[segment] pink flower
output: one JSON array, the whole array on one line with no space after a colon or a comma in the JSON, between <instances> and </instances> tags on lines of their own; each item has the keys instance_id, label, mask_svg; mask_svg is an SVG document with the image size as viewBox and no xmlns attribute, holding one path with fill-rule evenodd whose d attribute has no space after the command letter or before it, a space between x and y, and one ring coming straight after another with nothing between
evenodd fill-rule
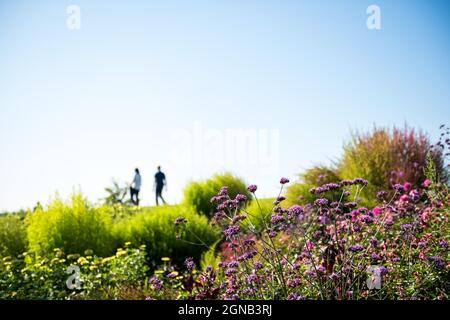
<instances>
[{"instance_id":1,"label":"pink flower","mask_svg":"<svg viewBox=\"0 0 450 320\"><path fill-rule=\"evenodd\" d=\"M306 243L306 248L309 250L313 249L315 246L313 242L308 240Z\"/></svg>"},{"instance_id":2,"label":"pink flower","mask_svg":"<svg viewBox=\"0 0 450 320\"><path fill-rule=\"evenodd\" d=\"M423 185L426 189L427 188L431 185L431 181L429 179L425 179L423 183Z\"/></svg>"},{"instance_id":3,"label":"pink flower","mask_svg":"<svg viewBox=\"0 0 450 320\"><path fill-rule=\"evenodd\" d=\"M427 209L425 209L421 215L421 217L422 221L426 223L428 222L431 211L428 207Z\"/></svg>"},{"instance_id":4,"label":"pink flower","mask_svg":"<svg viewBox=\"0 0 450 320\"><path fill-rule=\"evenodd\" d=\"M374 207L376 208L372 208L374 209L372 210L374 215L380 215L382 213L382 209L378 207Z\"/></svg>"},{"instance_id":5,"label":"pink flower","mask_svg":"<svg viewBox=\"0 0 450 320\"><path fill-rule=\"evenodd\" d=\"M353 210L351 213L351 220L352 222L356 222L358 219L358 215L359 217L360 213L358 210Z\"/></svg>"},{"instance_id":6,"label":"pink flower","mask_svg":"<svg viewBox=\"0 0 450 320\"><path fill-rule=\"evenodd\" d=\"M407 182L405 182L404 184L404 188L407 192L408 191L410 190L412 186L411 183Z\"/></svg>"},{"instance_id":7,"label":"pink flower","mask_svg":"<svg viewBox=\"0 0 450 320\"><path fill-rule=\"evenodd\" d=\"M409 198L409 196L407 195L402 195L400 198L400 202L408 202Z\"/></svg>"}]
</instances>

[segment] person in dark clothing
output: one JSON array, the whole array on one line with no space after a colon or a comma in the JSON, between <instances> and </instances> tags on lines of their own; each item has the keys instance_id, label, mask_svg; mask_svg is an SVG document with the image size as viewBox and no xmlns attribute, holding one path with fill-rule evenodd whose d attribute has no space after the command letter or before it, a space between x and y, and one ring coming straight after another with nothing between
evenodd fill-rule
<instances>
[{"instance_id":1,"label":"person in dark clothing","mask_svg":"<svg viewBox=\"0 0 450 320\"><path fill-rule=\"evenodd\" d=\"M158 207L159 203L158 200L159 198L162 200L163 204L166 204L166 202L162 196L162 190L165 185L167 190L167 183L165 175L162 171L161 173L161 167L159 166L157 167L158 171L155 175L155 182L156 200L156 204Z\"/></svg>"}]
</instances>

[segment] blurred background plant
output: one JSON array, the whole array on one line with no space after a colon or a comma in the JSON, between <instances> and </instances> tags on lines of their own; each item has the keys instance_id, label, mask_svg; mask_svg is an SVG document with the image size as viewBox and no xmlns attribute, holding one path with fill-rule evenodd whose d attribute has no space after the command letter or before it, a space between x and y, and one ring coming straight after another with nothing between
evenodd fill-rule
<instances>
[{"instance_id":1,"label":"blurred background plant","mask_svg":"<svg viewBox=\"0 0 450 320\"><path fill-rule=\"evenodd\" d=\"M379 127L375 127L369 132L353 132L351 140L344 145L342 157L331 166L315 166L302 173L298 182L290 186L285 193L289 204L301 204L313 202L319 196L309 193L310 189L325 183L334 183L347 179L351 180L356 177L361 177L369 181L369 185L359 194L359 201L366 206L376 205L376 191L391 191L393 184L408 182L417 187L426 179L425 171L428 162L432 162L436 176L440 183L448 183L448 171L444 161L444 151L442 147L446 142L445 134L441 134L440 142L436 145L432 144L427 135L406 125L402 128L393 127L392 129ZM442 126L443 132L447 129Z\"/></svg>"},{"instance_id":2,"label":"blurred background plant","mask_svg":"<svg viewBox=\"0 0 450 320\"><path fill-rule=\"evenodd\" d=\"M419 186L425 179L424 169L427 165L427 158L432 161L437 174L443 182L447 177L445 171L442 151L434 148L426 135L406 125L402 128L393 127L393 129L374 127L372 131L365 133L354 132L351 141L344 146L344 154L337 167L337 172L342 179L351 179L355 177L362 177L370 182L368 186L362 193L361 198L366 205L373 205L375 201L374 195L379 191L392 189L393 184L408 182L415 186Z\"/></svg>"},{"instance_id":3,"label":"blurred background plant","mask_svg":"<svg viewBox=\"0 0 450 320\"><path fill-rule=\"evenodd\" d=\"M125 205L131 205L132 203L130 199L131 198L125 199L129 190L129 188L127 185L121 186L117 180L113 178L112 182L112 186L108 187L105 188L105 192L106 191L108 195L103 200L105 205L113 206L118 204Z\"/></svg>"},{"instance_id":4,"label":"blurred background plant","mask_svg":"<svg viewBox=\"0 0 450 320\"><path fill-rule=\"evenodd\" d=\"M322 165L318 165L306 170L304 173L299 175L299 180L288 187L286 191L287 204L292 205L297 204L301 204L312 203L316 199L320 198L320 195L315 195L310 192L311 189L318 186L322 184L331 183L336 183L341 180L337 173L335 168Z\"/></svg>"},{"instance_id":5,"label":"blurred background plant","mask_svg":"<svg viewBox=\"0 0 450 320\"><path fill-rule=\"evenodd\" d=\"M251 195L246 189L246 185L243 179L230 173L225 173L221 174L217 174L209 179L202 181L195 181L188 184L184 190L184 195L183 204L193 207L197 212L205 215L210 218L213 216L214 206L211 202L211 198L219 191L222 186L228 186L230 194L235 196L238 194L244 194L249 200Z\"/></svg>"},{"instance_id":6,"label":"blurred background plant","mask_svg":"<svg viewBox=\"0 0 450 320\"><path fill-rule=\"evenodd\" d=\"M180 205L166 206L143 208L140 213L128 217L115 224L113 230L116 246L120 246L124 243L130 241L135 244L145 244L147 249L147 255L149 263L154 264L155 261L159 261L163 257L171 257L173 263L182 264L186 256L194 257L197 262L200 260L201 254L211 246L219 237L219 230L212 227L206 217L195 212L193 208ZM181 227L174 224L175 220L182 215L188 221Z\"/></svg>"},{"instance_id":7,"label":"blurred background plant","mask_svg":"<svg viewBox=\"0 0 450 320\"><path fill-rule=\"evenodd\" d=\"M112 234L112 221L108 206L103 206L96 208L91 205L81 193L73 194L69 203L66 203L58 197L48 205L48 210L39 209L30 214L26 217L27 229L27 235L30 250L40 255L51 251L56 248L64 248L65 252L69 254L79 254L89 249L94 251L95 254L101 256L108 256L115 250Z\"/></svg>"},{"instance_id":8,"label":"blurred background plant","mask_svg":"<svg viewBox=\"0 0 450 320\"><path fill-rule=\"evenodd\" d=\"M0 258L8 256L12 256L14 257L27 251L27 237L26 228L23 216L11 214L8 214L0 216Z\"/></svg>"}]
</instances>

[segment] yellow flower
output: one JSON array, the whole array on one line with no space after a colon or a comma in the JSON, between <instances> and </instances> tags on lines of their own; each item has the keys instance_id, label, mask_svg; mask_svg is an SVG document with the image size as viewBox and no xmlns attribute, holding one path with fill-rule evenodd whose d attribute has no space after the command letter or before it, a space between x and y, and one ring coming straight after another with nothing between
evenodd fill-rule
<instances>
[{"instance_id":1,"label":"yellow flower","mask_svg":"<svg viewBox=\"0 0 450 320\"><path fill-rule=\"evenodd\" d=\"M168 257L162 257L161 260L165 262L171 261L170 260L170 258Z\"/></svg>"},{"instance_id":2,"label":"yellow flower","mask_svg":"<svg viewBox=\"0 0 450 320\"><path fill-rule=\"evenodd\" d=\"M89 262L88 261L85 257L80 257L77 261L80 265L83 265Z\"/></svg>"},{"instance_id":3,"label":"yellow flower","mask_svg":"<svg viewBox=\"0 0 450 320\"><path fill-rule=\"evenodd\" d=\"M174 277L178 276L179 273L176 271L172 271L169 275L168 273L168 277L171 278L176 278Z\"/></svg>"},{"instance_id":4,"label":"yellow flower","mask_svg":"<svg viewBox=\"0 0 450 320\"><path fill-rule=\"evenodd\" d=\"M126 255L126 252L122 250L118 250L116 254L117 257L121 257L120 256Z\"/></svg>"},{"instance_id":5,"label":"yellow flower","mask_svg":"<svg viewBox=\"0 0 450 320\"><path fill-rule=\"evenodd\" d=\"M101 263L103 264L107 263L115 258L111 257L108 257L103 259L102 259Z\"/></svg>"}]
</instances>

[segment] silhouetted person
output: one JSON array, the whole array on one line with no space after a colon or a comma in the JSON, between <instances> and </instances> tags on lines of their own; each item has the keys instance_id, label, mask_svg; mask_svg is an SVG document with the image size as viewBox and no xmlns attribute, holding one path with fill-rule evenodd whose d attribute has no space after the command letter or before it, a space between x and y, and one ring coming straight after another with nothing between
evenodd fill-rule
<instances>
[{"instance_id":1,"label":"silhouetted person","mask_svg":"<svg viewBox=\"0 0 450 320\"><path fill-rule=\"evenodd\" d=\"M141 186L141 176L138 168L136 168L135 171L135 175L131 186L130 187L130 195L132 203L138 206L139 206L139 194ZM134 198L135 195L135 200Z\"/></svg>"},{"instance_id":2,"label":"silhouetted person","mask_svg":"<svg viewBox=\"0 0 450 320\"><path fill-rule=\"evenodd\" d=\"M162 198L161 199L164 204L167 204L162 196L162 191L164 186L166 186L167 189L167 184L165 175L162 171L161 173L161 167L159 166L157 167L158 171L155 175L155 183L156 199L156 203L157 207L159 205L158 200L158 198Z\"/></svg>"}]
</instances>

